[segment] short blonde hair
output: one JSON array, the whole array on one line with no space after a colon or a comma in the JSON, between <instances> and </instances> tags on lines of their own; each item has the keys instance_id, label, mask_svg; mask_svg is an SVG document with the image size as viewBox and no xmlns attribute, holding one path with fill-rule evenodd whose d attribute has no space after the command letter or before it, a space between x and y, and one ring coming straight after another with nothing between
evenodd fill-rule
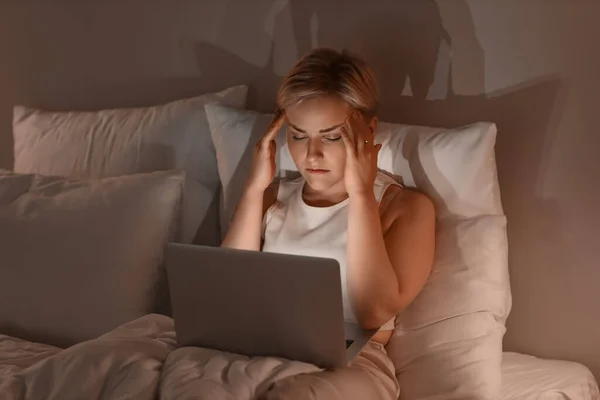
<instances>
[{"instance_id":1,"label":"short blonde hair","mask_svg":"<svg viewBox=\"0 0 600 400\"><path fill-rule=\"evenodd\" d=\"M351 108L358 110L371 119L377 114L380 102L379 88L372 68L362 59L349 53L345 50L339 52L335 50L326 48L318 48L301 58L295 65L284 80L278 92L277 101L279 109L285 109L296 105L305 100L322 96L331 96L339 98L346 102Z\"/></svg>"}]
</instances>

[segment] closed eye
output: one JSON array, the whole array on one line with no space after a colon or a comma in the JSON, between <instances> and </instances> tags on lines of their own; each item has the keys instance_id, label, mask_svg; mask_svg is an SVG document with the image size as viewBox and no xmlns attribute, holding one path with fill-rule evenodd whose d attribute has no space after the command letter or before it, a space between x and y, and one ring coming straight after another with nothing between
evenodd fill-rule
<instances>
[{"instance_id":1,"label":"closed eye","mask_svg":"<svg viewBox=\"0 0 600 400\"><path fill-rule=\"evenodd\" d=\"M298 141L299 141L303 140L307 138L307 136L302 136L292 135L293 140Z\"/></svg>"},{"instance_id":2,"label":"closed eye","mask_svg":"<svg viewBox=\"0 0 600 400\"><path fill-rule=\"evenodd\" d=\"M329 137L325 139L329 141L331 142L335 142L338 141L342 138L341 134L340 136L334 137Z\"/></svg>"}]
</instances>

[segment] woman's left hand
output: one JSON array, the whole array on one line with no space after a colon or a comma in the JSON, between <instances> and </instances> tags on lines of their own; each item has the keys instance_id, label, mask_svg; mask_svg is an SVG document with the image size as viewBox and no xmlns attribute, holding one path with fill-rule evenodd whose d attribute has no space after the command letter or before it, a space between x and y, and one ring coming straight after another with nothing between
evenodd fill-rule
<instances>
[{"instance_id":1,"label":"woman's left hand","mask_svg":"<svg viewBox=\"0 0 600 400\"><path fill-rule=\"evenodd\" d=\"M377 165L378 155L381 148L381 144L374 145L374 135L369 128L359 111L353 111L348 118L345 125L341 130L347 154L344 179L347 192L350 198L367 194L373 194L373 188L377 172Z\"/></svg>"}]
</instances>

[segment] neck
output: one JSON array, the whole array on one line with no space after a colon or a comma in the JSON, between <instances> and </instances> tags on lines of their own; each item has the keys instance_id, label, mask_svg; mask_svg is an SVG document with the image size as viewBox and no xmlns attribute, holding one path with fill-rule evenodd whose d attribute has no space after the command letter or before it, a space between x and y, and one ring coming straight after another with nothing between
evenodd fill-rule
<instances>
[{"instance_id":1,"label":"neck","mask_svg":"<svg viewBox=\"0 0 600 400\"><path fill-rule=\"evenodd\" d=\"M306 182L303 191L303 197L305 202L310 205L318 207L324 207L337 204L345 200L348 196L343 182L339 182L339 183L326 190L316 190L313 188Z\"/></svg>"}]
</instances>

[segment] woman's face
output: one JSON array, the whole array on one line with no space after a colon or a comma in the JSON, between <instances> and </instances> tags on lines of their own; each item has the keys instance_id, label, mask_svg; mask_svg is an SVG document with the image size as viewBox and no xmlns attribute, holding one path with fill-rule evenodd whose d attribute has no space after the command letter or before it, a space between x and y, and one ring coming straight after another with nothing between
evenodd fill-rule
<instances>
[{"instance_id":1,"label":"woman's face","mask_svg":"<svg viewBox=\"0 0 600 400\"><path fill-rule=\"evenodd\" d=\"M346 149L341 133L351 109L343 100L332 97L320 97L308 100L285 110L288 124L287 133L287 141L291 155L298 169L310 187L315 191L344 190L344 174L346 158Z\"/></svg>"}]
</instances>

